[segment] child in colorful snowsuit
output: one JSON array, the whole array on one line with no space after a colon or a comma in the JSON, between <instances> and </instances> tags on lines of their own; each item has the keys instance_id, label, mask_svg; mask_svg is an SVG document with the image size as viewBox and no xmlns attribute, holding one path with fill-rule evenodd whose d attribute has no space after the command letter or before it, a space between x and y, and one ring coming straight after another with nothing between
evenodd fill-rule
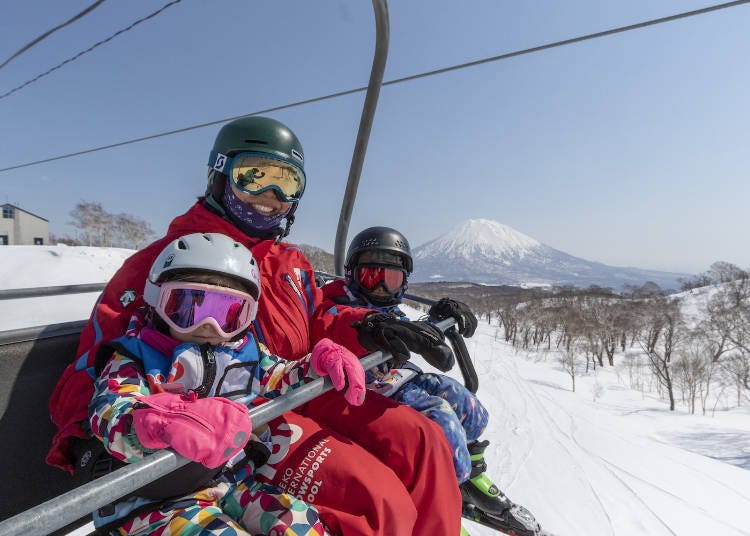
<instances>
[{"instance_id":1,"label":"child in colorful snowsuit","mask_svg":"<svg viewBox=\"0 0 750 536\"><path fill-rule=\"evenodd\" d=\"M255 316L261 286L258 269L250 251L224 234L190 234L173 241L159 254L150 271L145 297L147 306L136 314L126 335L107 345L113 351L103 366L89 409L90 428L111 456L124 462L134 462L156 450L169 447L197 463L190 464L191 483L175 483L165 500L139 496L118 503L114 518L120 520L119 534L179 534L185 532L219 535L239 534L320 535L329 534L314 507L283 492L274 486L253 481L254 470L271 454L262 431L253 431L247 407L258 397L274 398L320 376L328 374L339 391L348 383L345 397L350 404L359 405L364 401L364 371L354 353L324 338L301 360L288 362L270 353L247 332ZM98 517L98 525L111 525L114 519Z\"/></svg>"},{"instance_id":2,"label":"child in colorful snowsuit","mask_svg":"<svg viewBox=\"0 0 750 536\"><path fill-rule=\"evenodd\" d=\"M514 516L526 516L527 510L509 501L486 475L486 465L483 454L489 442L478 440L488 424L488 413L477 397L459 382L442 374L424 373L414 364L406 362L367 371L367 388L377 391L417 410L441 426L453 450L453 461L465 508L474 509L496 516L499 526L516 530L519 535L534 534L539 526L532 518L528 524L525 519L515 520ZM407 319L399 307L407 287L407 278L414 268L408 241L399 231L385 227L371 227L354 236L347 252L344 280L333 280L322 287L331 308L338 304L371 308L397 319ZM464 303L445 298L430 307L430 321L437 321L451 317L456 319L456 325L461 335L471 338L478 324L476 317ZM450 370L454 356L446 344L443 352L434 347L429 355L423 354L427 362L443 371ZM450 351L450 359L444 353Z\"/></svg>"}]
</instances>

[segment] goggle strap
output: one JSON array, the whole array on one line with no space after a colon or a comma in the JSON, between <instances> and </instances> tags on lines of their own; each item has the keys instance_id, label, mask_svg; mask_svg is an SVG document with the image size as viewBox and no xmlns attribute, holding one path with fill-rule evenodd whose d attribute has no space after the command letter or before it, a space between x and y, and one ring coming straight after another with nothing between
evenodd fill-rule
<instances>
[{"instance_id":1,"label":"goggle strap","mask_svg":"<svg viewBox=\"0 0 750 536\"><path fill-rule=\"evenodd\" d=\"M144 292L143 296L145 303L155 308L157 307L160 295L161 290L159 285L153 283L149 280L147 280L145 285Z\"/></svg>"},{"instance_id":2,"label":"goggle strap","mask_svg":"<svg viewBox=\"0 0 750 536\"><path fill-rule=\"evenodd\" d=\"M217 171L223 173L225 169L230 168L234 158L234 156L229 156L215 150L211 150L208 162L208 166ZM291 165L298 169L304 177L304 173L300 167L300 162L295 162L294 160L280 156L275 154L251 151L245 151L247 152L238 153L235 156L250 155L255 155L280 161ZM293 156L299 158L297 152L293 150Z\"/></svg>"}]
</instances>

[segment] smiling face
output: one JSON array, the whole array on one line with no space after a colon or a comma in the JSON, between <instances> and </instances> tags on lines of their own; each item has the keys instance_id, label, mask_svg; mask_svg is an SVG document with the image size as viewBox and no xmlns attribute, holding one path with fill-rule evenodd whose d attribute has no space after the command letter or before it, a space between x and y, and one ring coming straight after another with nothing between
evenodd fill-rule
<instances>
[{"instance_id":1,"label":"smiling face","mask_svg":"<svg viewBox=\"0 0 750 536\"><path fill-rule=\"evenodd\" d=\"M291 203L282 201L276 193L272 190L268 190L258 194L253 194L242 190L235 186L233 182L229 180L229 184L235 196L254 211L264 216L274 216L279 214L288 212L291 208Z\"/></svg>"}]
</instances>

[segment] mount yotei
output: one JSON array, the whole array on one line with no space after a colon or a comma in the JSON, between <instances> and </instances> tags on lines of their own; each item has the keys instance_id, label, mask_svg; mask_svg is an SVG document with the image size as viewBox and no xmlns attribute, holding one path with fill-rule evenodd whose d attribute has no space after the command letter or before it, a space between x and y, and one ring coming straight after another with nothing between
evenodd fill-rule
<instances>
[{"instance_id":1,"label":"mount yotei","mask_svg":"<svg viewBox=\"0 0 750 536\"><path fill-rule=\"evenodd\" d=\"M578 258L548 246L506 225L487 219L466 220L444 235L413 249L414 263L414 272L410 280L416 282L439 281L462 281L498 285L532 286L549 285L572 285L580 287L596 285L618 289L626 285L640 286L649 281L656 283L663 289L679 289L678 278L686 278L688 274L675 273L624 267L615 267Z\"/></svg>"}]
</instances>

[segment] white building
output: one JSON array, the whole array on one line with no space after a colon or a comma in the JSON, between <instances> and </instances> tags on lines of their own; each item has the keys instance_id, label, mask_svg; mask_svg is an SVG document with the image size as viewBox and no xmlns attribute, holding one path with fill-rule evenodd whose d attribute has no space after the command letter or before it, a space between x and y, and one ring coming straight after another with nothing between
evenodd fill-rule
<instances>
[{"instance_id":1,"label":"white building","mask_svg":"<svg viewBox=\"0 0 750 536\"><path fill-rule=\"evenodd\" d=\"M0 218L0 245L41 245L49 243L49 229L48 220L35 215L20 208L14 205L6 203L2 205L2 218Z\"/></svg>"}]
</instances>

